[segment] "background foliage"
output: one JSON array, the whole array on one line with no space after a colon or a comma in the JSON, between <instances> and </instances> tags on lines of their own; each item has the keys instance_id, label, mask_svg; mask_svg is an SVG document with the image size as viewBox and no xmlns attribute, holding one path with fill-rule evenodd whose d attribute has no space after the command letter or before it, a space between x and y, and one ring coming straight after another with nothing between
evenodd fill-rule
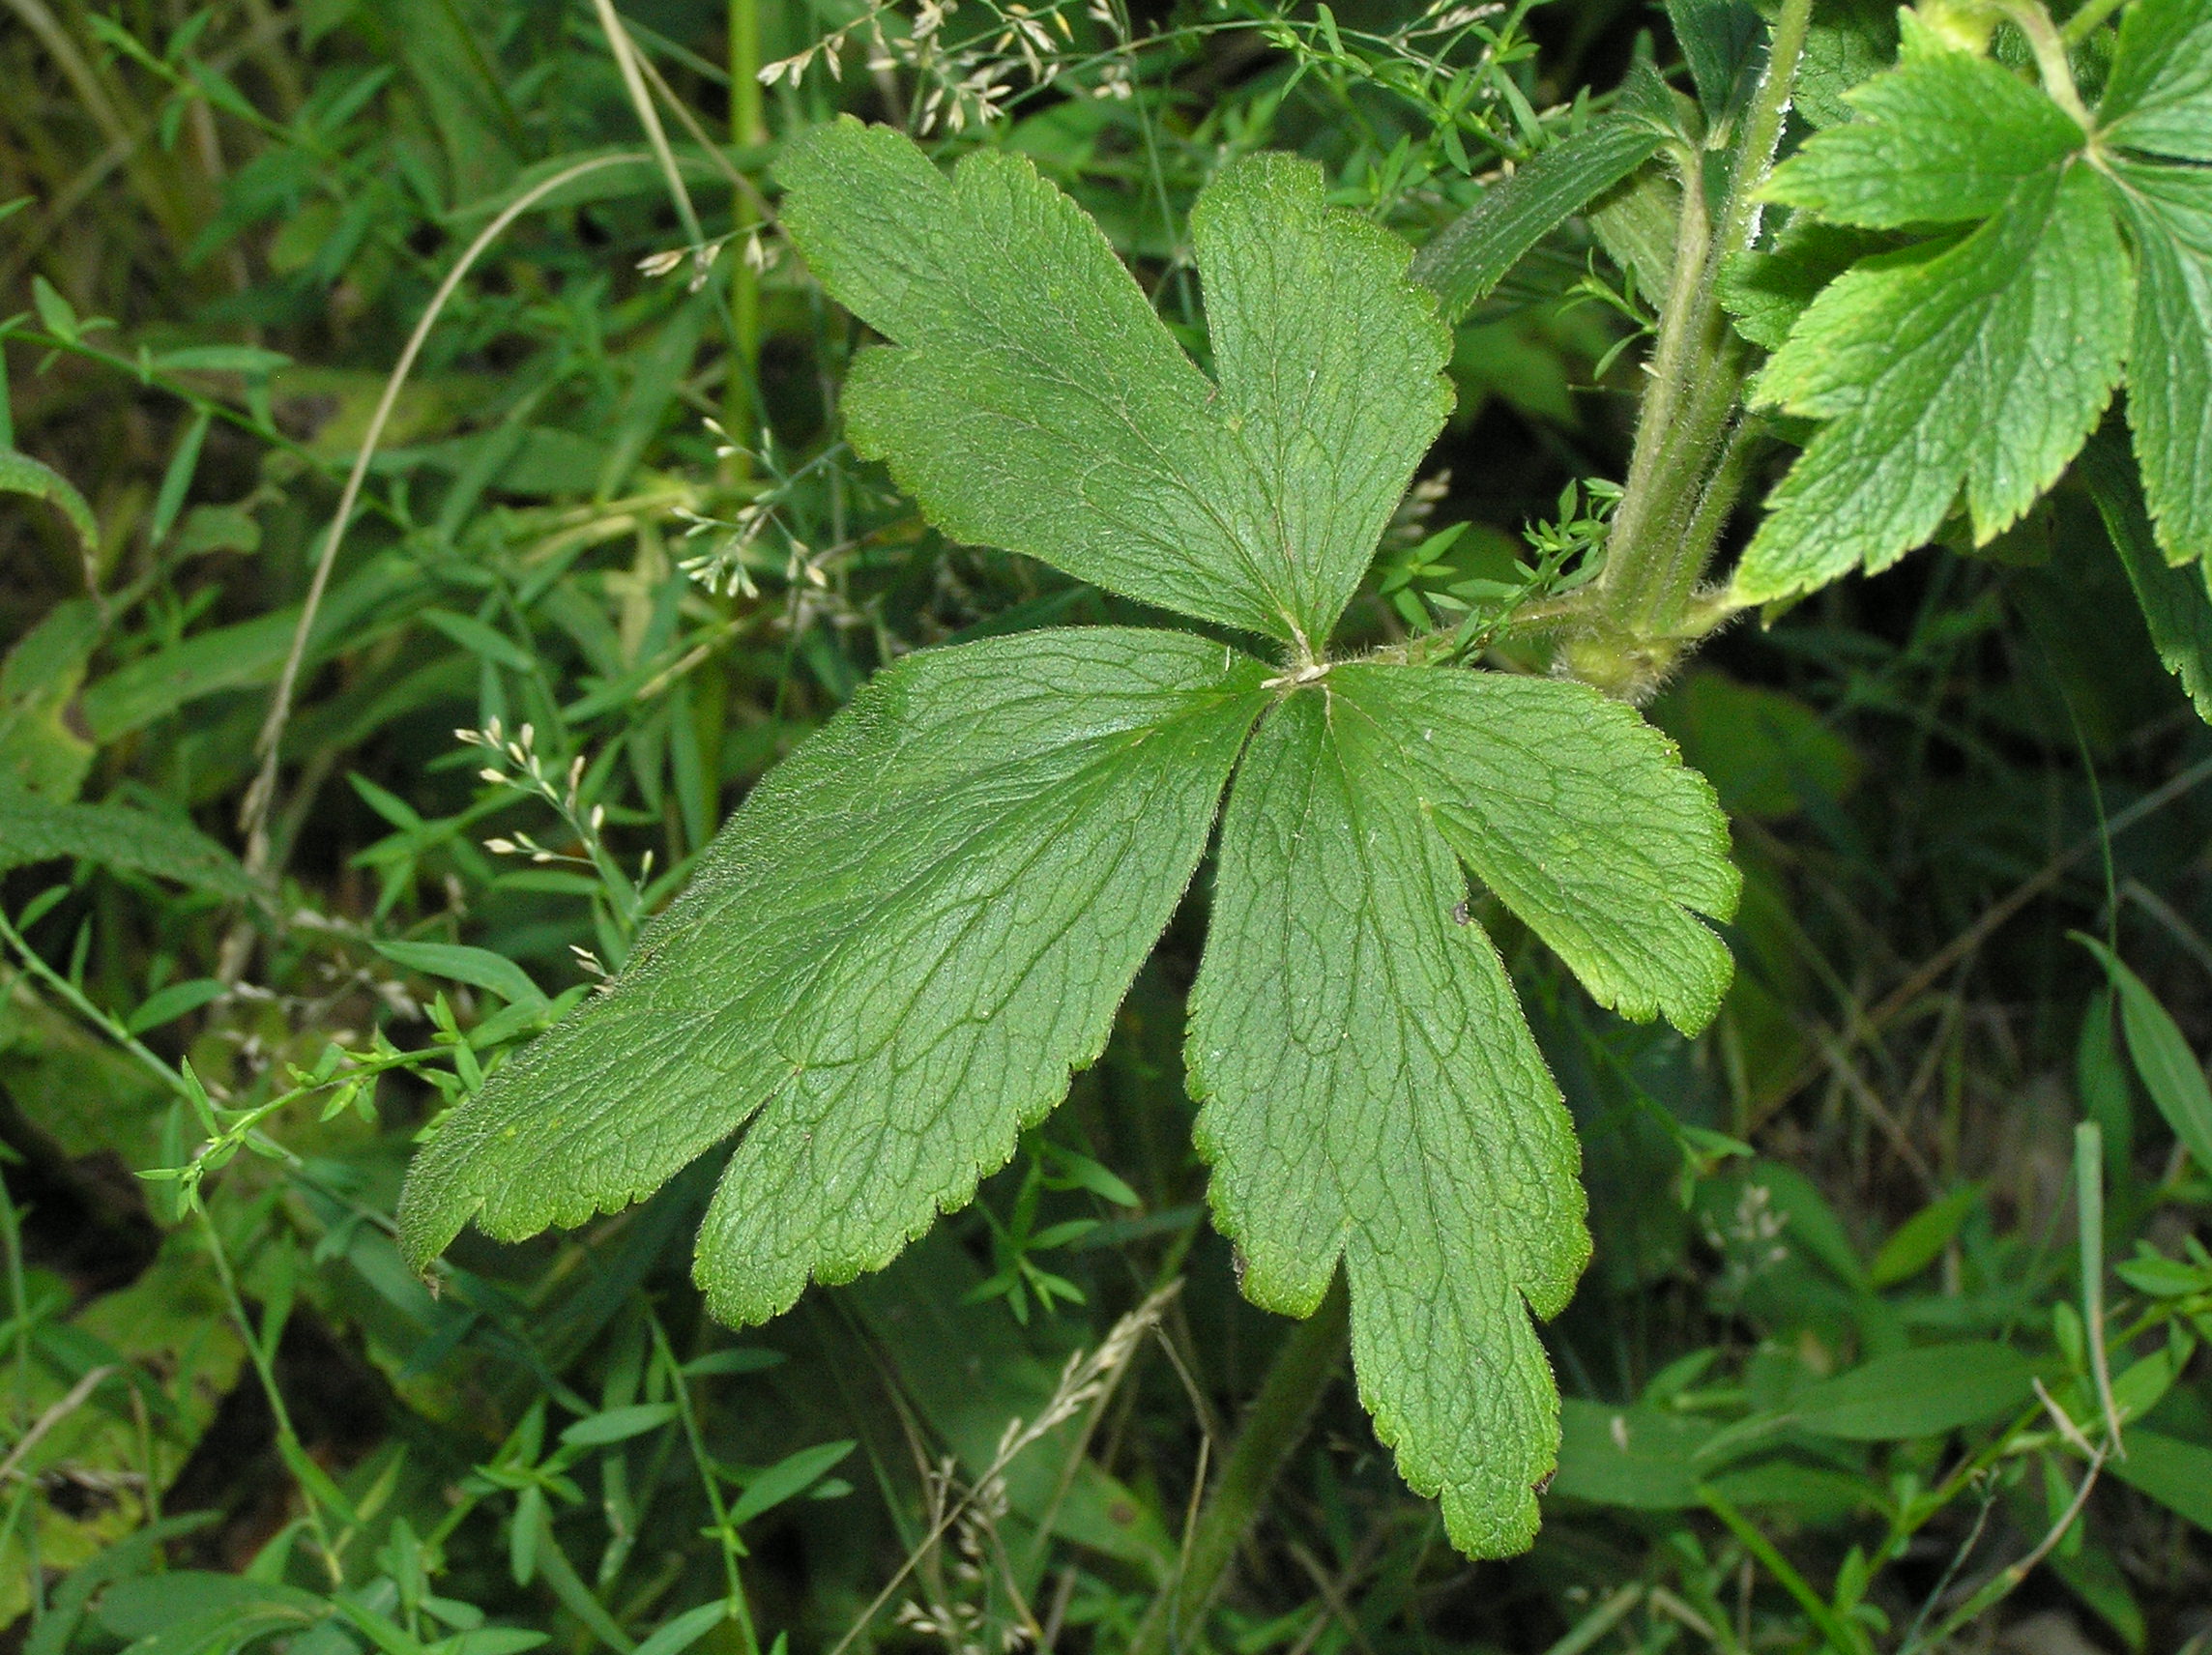
<instances>
[{"instance_id":1,"label":"background foliage","mask_svg":"<svg viewBox=\"0 0 2212 1655\"><path fill-rule=\"evenodd\" d=\"M843 108L910 127L943 151L1013 146L1093 212L1174 325L1197 340L1186 209L1225 153L1276 146L1323 160L1336 197L1420 242L1560 133L1638 57L1708 68L1712 40L1611 0L1468 7L763 5L663 0L614 12L575 0L226 0L209 7L9 0L0 38L1 481L0 850L0 1135L8 1146L0 1606L26 1649L188 1653L274 1638L302 1652L804 1646L1121 1649L1177 1576L1188 1514L1291 1328L1246 1305L1203 1210L1179 1053L1201 927L1186 914L1137 983L1105 1058L978 1201L894 1264L737 1341L703 1317L686 1266L712 1164L619 1217L512 1249L465 1239L428 1285L400 1263L390 1213L417 1132L609 970L747 786L886 662L925 644L1134 613L1034 564L946 544L836 438L835 398L856 334L765 225L777 144ZM1507 1564L1459 1559L1340 1384L1272 1490L1228 1593L1177 1637L1233 1651L2179 1647L2212 1634L2212 1395L2195 1341L2212 1330L2212 1260L2197 1241L2212 1158L2206 837L2212 741L2153 652L2094 507L2072 483L1981 555L1920 559L1721 636L1651 709L1731 808L1747 883L1729 1004L1698 1043L1598 1014L1526 936L1499 934L1582 1134L1597 1256L1548 1345L1567 1398L1566 1444L1535 1551ZM1380 643L1513 590L1516 558L1564 587L1603 532L1651 317L1650 204L1632 188L1548 239L1456 333L1457 411L1345 627ZM1817 12L1818 96L1883 60L1880 7ZM286 656L369 434L375 442L294 676ZM441 283L504 209L524 207L438 305ZM425 326L415 371L382 413L388 373ZM255 794L264 730L275 729L276 787Z\"/></svg>"}]
</instances>

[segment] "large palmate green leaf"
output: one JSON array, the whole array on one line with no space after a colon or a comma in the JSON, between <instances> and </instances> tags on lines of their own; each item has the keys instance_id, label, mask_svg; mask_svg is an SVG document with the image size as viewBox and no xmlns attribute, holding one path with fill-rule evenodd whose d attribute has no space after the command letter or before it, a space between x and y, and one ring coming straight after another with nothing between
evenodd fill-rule
<instances>
[{"instance_id":1,"label":"large palmate green leaf","mask_svg":"<svg viewBox=\"0 0 2212 1655\"><path fill-rule=\"evenodd\" d=\"M1102 1047L1114 1009L1179 900L1205 845L1221 785L1259 706L1262 664L1180 633L1103 629L1034 633L913 656L877 677L841 715L764 782L706 853L690 888L645 934L619 983L538 1042L451 1117L416 1165L399 1210L406 1246L418 1260L436 1254L468 1220L509 1239L628 1205L751 1119L702 1234L699 1272L718 1316L756 1321L789 1305L810 1273L839 1281L885 1263L942 1207L960 1205Z\"/></svg>"},{"instance_id":2,"label":"large palmate green leaf","mask_svg":"<svg viewBox=\"0 0 2212 1655\"><path fill-rule=\"evenodd\" d=\"M1498 1555L1525 1547L1536 1527L1535 1493L1556 1453L1557 1392L1528 1315L1551 1316L1564 1306L1589 1252L1573 1130L1489 938L1465 916L1468 882L1417 800L1387 769L1363 719L1350 729L1322 693L1302 693L1272 714L1244 763L1226 816L1213 916L1193 1004L1188 1055L1216 1221L1238 1245L1244 1292L1263 1306L1300 1317L1316 1309L1342 1257L1352 1296L1354 1361L1362 1396L1413 1488L1442 1496L1449 1532L1464 1550Z\"/></svg>"},{"instance_id":3,"label":"large palmate green leaf","mask_svg":"<svg viewBox=\"0 0 2212 1655\"><path fill-rule=\"evenodd\" d=\"M1239 1246L1246 1292L1266 1306L1303 1316L1320 1302L1341 1254L1352 1292L1353 1350L1362 1393L1412 1487L1441 1495L1454 1542L1480 1555L1526 1546L1557 1442L1557 1395L1528 1318L1563 1307L1588 1253L1572 1129L1492 943L1471 917L1463 857L1602 992L1700 1025L1714 1011L1727 968L1718 943L1679 903L1730 913L1736 888L1712 796L1631 711L1571 683L1353 664L1287 699L1268 716L1240 769L1226 817L1211 933L1194 996L1188 1057L1218 1221Z\"/></svg>"},{"instance_id":4,"label":"large palmate green leaf","mask_svg":"<svg viewBox=\"0 0 2212 1655\"><path fill-rule=\"evenodd\" d=\"M1445 408L1442 332L1388 236L1324 204L1318 168L1277 156L1237 161L1202 193L1192 217L1215 376L1186 359L1087 218L1016 157L975 155L946 179L904 137L845 123L803 138L785 161L785 221L830 290L893 343L860 355L847 386L847 427L949 533L1036 555L1123 594L1276 637L1288 671L1185 633L1104 629L1033 633L914 656L888 669L753 794L609 991L525 1052L446 1119L415 1166L399 1207L404 1244L422 1263L470 1222L510 1238L636 1201L718 1141L739 1139L700 1234L697 1273L715 1316L751 1322L784 1310L805 1286L875 1268L976 1185L1102 1048L1115 1007L1186 886L1246 739L1190 1045L1218 1212L1244 1248L1254 1298L1301 1313L1347 1268L1361 1387L1414 1486L1442 1493L1454 1539L1486 1553L1525 1544L1557 1439L1557 1396L1528 1317L1563 1306L1587 1252L1573 1136L1497 952L1470 914L1467 865L1612 1007L1698 1029L1718 1005L1729 959L1699 915L1726 916L1736 890L1711 792L1632 711L1571 683L1326 659L1320 653Z\"/></svg>"},{"instance_id":5,"label":"large palmate green leaf","mask_svg":"<svg viewBox=\"0 0 2212 1655\"><path fill-rule=\"evenodd\" d=\"M1239 161L1201 194L1193 227L1219 381L1209 380L1176 344L1093 222L1019 156L984 153L969 157L948 181L900 133L845 120L801 138L779 167L791 189L783 222L830 292L896 345L859 357L846 391L846 428L859 450L883 458L947 534L1034 556L1123 595L1319 650L1365 569L1382 530L1451 405L1441 370L1450 343L1424 295L1402 279L1410 249L1352 214L1324 209L1319 168L1282 156Z\"/></svg>"}]
</instances>

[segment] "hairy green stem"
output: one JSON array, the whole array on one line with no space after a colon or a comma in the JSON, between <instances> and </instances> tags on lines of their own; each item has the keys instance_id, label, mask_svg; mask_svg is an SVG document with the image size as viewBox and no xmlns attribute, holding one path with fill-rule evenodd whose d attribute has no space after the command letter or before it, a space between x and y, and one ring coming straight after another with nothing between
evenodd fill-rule
<instances>
[{"instance_id":1,"label":"hairy green stem","mask_svg":"<svg viewBox=\"0 0 2212 1655\"><path fill-rule=\"evenodd\" d=\"M1350 1297L1340 1270L1316 1313L1292 1330L1247 1413L1243 1427L1197 1518L1178 1579L1156 1598L1131 1644L1130 1655L1164 1655L1189 1639L1219 1586L1280 1469L1304 1437L1313 1412L1344 1361Z\"/></svg>"},{"instance_id":2,"label":"hairy green stem","mask_svg":"<svg viewBox=\"0 0 2212 1655\"><path fill-rule=\"evenodd\" d=\"M1711 388L1718 366L1703 292L1712 237L1703 185L1702 157L1693 152L1678 158L1682 198L1677 221L1674 270L1651 363L1624 492L1608 536L1607 567L1600 578L1605 609L1631 635L1647 635L1663 624L1660 596L1671 571L1676 522L1696 460L1693 422L1684 419L1685 404Z\"/></svg>"},{"instance_id":3,"label":"hairy green stem","mask_svg":"<svg viewBox=\"0 0 2212 1655\"><path fill-rule=\"evenodd\" d=\"M1744 473L1734 419L1745 367L1745 351L1718 302L1723 267L1756 243L1762 189L1771 170L1787 119L1797 66L1809 30L1812 0L1785 0L1773 27L1768 66L1744 124L1727 194L1708 221L1698 156L1682 159L1683 200L1676 262L1622 501L1614 522L1598 599L1610 641L1600 643L1631 656L1621 688L1630 693L1647 690L1664 673Z\"/></svg>"}]
</instances>

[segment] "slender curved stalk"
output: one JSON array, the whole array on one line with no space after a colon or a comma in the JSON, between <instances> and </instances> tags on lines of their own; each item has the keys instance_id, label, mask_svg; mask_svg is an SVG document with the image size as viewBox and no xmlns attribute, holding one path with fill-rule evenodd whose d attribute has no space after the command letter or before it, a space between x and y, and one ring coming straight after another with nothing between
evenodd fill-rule
<instances>
[{"instance_id":1,"label":"slender curved stalk","mask_svg":"<svg viewBox=\"0 0 2212 1655\"><path fill-rule=\"evenodd\" d=\"M266 826L275 796L279 750L301 667L338 550L364 486L367 471L401 391L434 325L474 264L512 222L555 190L594 171L647 159L633 151L582 161L548 178L509 204L477 236L438 287L400 354L369 421L320 552L266 720L256 742L262 765L242 807L240 823L247 843L244 863L248 874L258 878L268 871L271 846Z\"/></svg>"},{"instance_id":2,"label":"slender curved stalk","mask_svg":"<svg viewBox=\"0 0 2212 1655\"><path fill-rule=\"evenodd\" d=\"M694 257L701 256L706 240L639 65L639 55L610 0L594 0L595 8L627 95L664 178Z\"/></svg>"}]
</instances>

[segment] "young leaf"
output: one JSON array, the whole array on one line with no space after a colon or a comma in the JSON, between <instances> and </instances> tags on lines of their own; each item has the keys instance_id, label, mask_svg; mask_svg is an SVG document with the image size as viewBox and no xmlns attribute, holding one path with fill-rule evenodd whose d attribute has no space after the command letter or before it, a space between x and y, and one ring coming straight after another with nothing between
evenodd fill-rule
<instances>
[{"instance_id":1,"label":"young leaf","mask_svg":"<svg viewBox=\"0 0 2212 1655\"><path fill-rule=\"evenodd\" d=\"M1734 108L1752 73L1765 58L1764 23L1757 11L1744 0L1667 0L1669 21L1682 51L1701 103L1710 123L1719 127Z\"/></svg>"},{"instance_id":2,"label":"young leaf","mask_svg":"<svg viewBox=\"0 0 2212 1655\"><path fill-rule=\"evenodd\" d=\"M2122 1027L2136 1070L2154 1102L2200 1170L2212 1173L2212 1086L2207 1085L2204 1070L2172 1018L2150 988L2103 944L2077 932L2073 934L2104 966L2120 1006Z\"/></svg>"},{"instance_id":3,"label":"young leaf","mask_svg":"<svg viewBox=\"0 0 2212 1655\"><path fill-rule=\"evenodd\" d=\"M2136 0L2123 17L2113 63L2099 111L2101 133L2110 142L2133 149L2197 161L2212 161L2212 11L2199 0Z\"/></svg>"},{"instance_id":4,"label":"young leaf","mask_svg":"<svg viewBox=\"0 0 2212 1655\"><path fill-rule=\"evenodd\" d=\"M2111 1461L2111 1469L2119 1478L2195 1524L2199 1529L2212 1530L2212 1448L2137 1427L2126 1432L2127 1457Z\"/></svg>"},{"instance_id":5,"label":"young leaf","mask_svg":"<svg viewBox=\"0 0 2212 1655\"><path fill-rule=\"evenodd\" d=\"M2198 169L2151 164L2123 156L2113 158L2106 176L2135 247L2139 287L2134 346L2130 363L2128 416L2157 539L2170 563L2197 562L2212 548L2212 422L2205 414L2212 401L2212 175Z\"/></svg>"},{"instance_id":6,"label":"young leaf","mask_svg":"<svg viewBox=\"0 0 2212 1655\"><path fill-rule=\"evenodd\" d=\"M1899 1227L1886 1240L1867 1269L1869 1285L1879 1290L1908 1281L1936 1261L1984 1197L1983 1186L1970 1183L1930 1204Z\"/></svg>"},{"instance_id":7,"label":"young leaf","mask_svg":"<svg viewBox=\"0 0 2212 1655\"><path fill-rule=\"evenodd\" d=\"M1550 1495L1632 1509L1677 1510L1699 1506L1698 1485L1721 1466L1700 1461L1698 1454L1716 1435L1718 1429L1706 1420L1655 1408L1623 1408L1571 1398L1563 1404L1557 1473L1550 1487Z\"/></svg>"},{"instance_id":8,"label":"young leaf","mask_svg":"<svg viewBox=\"0 0 2212 1655\"><path fill-rule=\"evenodd\" d=\"M1456 321L1486 296L1545 235L1642 166L1658 151L1674 128L1672 92L1646 69L1633 73L1619 103L1590 125L1545 149L1510 176L1488 188L1476 203L1425 244L1411 265L1411 277L1437 292L1444 318Z\"/></svg>"},{"instance_id":9,"label":"young leaf","mask_svg":"<svg viewBox=\"0 0 2212 1655\"><path fill-rule=\"evenodd\" d=\"M1224 821L1214 913L1192 1005L1188 1059L1216 1220L1238 1246L1247 1296L1294 1317L1316 1310L1342 1256L1352 1297L1353 1357L1362 1398L1412 1488L1441 1497L1454 1543L1480 1556L1523 1549L1537 1525L1534 1490L1554 1465L1558 1402L1528 1312L1549 1317L1564 1307L1588 1253L1573 1130L1489 938L1464 915L1468 882L1414 797L1375 754L1362 718L1349 734L1323 693L1295 693L1269 716L1246 756Z\"/></svg>"},{"instance_id":10,"label":"young leaf","mask_svg":"<svg viewBox=\"0 0 2212 1655\"><path fill-rule=\"evenodd\" d=\"M0 869L58 858L80 858L160 877L233 898L247 895L252 887L228 851L186 825L119 803L62 804L32 793L0 775Z\"/></svg>"},{"instance_id":11,"label":"young leaf","mask_svg":"<svg viewBox=\"0 0 2212 1655\"><path fill-rule=\"evenodd\" d=\"M1820 294L1760 377L1759 396L1793 414L1828 420L1777 489L1734 579L1739 597L1762 602L1823 584L1858 566L1876 572L1928 540L1943 521L1963 481L1977 543L1988 541L2021 515L2060 474L2107 407L2126 352L2133 297L2128 259L2102 187L2086 167L2068 163L2017 185L2002 210L1972 232L1865 260ZM1851 127L1815 135L1809 151Z\"/></svg>"},{"instance_id":12,"label":"young leaf","mask_svg":"<svg viewBox=\"0 0 2212 1655\"><path fill-rule=\"evenodd\" d=\"M0 448L0 493L15 493L49 502L67 518L82 549L89 554L97 551L99 543L98 526L92 509L76 487L58 472L41 462L11 449Z\"/></svg>"},{"instance_id":13,"label":"young leaf","mask_svg":"<svg viewBox=\"0 0 2212 1655\"><path fill-rule=\"evenodd\" d=\"M376 951L401 967L493 992L509 1004L541 1007L549 1001L520 966L501 955L475 946L422 942L373 942Z\"/></svg>"},{"instance_id":14,"label":"young leaf","mask_svg":"<svg viewBox=\"0 0 2212 1655\"><path fill-rule=\"evenodd\" d=\"M939 1210L960 1205L1102 1047L1114 1008L1180 896L1206 842L1220 787L1261 702L1262 664L1192 636L1099 628L1025 634L908 657L864 687L852 706L759 787L705 854L689 890L644 934L621 981L502 1070L451 1117L416 1163L399 1208L404 1245L418 1263L438 1252L472 1216L491 1235L513 1239L634 1202L754 1116L701 1234L698 1270L716 1315L734 1323L762 1321L793 1301L809 1274L840 1281L885 1263Z\"/></svg>"},{"instance_id":15,"label":"young leaf","mask_svg":"<svg viewBox=\"0 0 2212 1655\"><path fill-rule=\"evenodd\" d=\"M735 1527L786 1501L813 1486L849 1456L856 1445L851 1439L819 1444L797 1452L751 1476L727 1515Z\"/></svg>"},{"instance_id":16,"label":"young leaf","mask_svg":"<svg viewBox=\"0 0 2212 1655\"><path fill-rule=\"evenodd\" d=\"M2026 1360L2008 1346L1992 1342L1965 1342L1892 1352L1798 1392L1790 1404L1793 1423L1805 1431L1851 1440L1899 1440L1939 1434L1994 1417L2030 1399L2033 1371Z\"/></svg>"},{"instance_id":17,"label":"young leaf","mask_svg":"<svg viewBox=\"0 0 2212 1655\"><path fill-rule=\"evenodd\" d=\"M1240 1246L1249 1296L1294 1316L1312 1312L1342 1255L1352 1294L1353 1348L1362 1394L1413 1488L1441 1494L1454 1542L1477 1555L1517 1551L1534 1530L1534 1486L1553 1465L1557 1401L1526 1310L1549 1317L1564 1304L1587 1252L1572 1132L1492 944L1470 916L1462 857L1576 968L1596 994L1636 1016L1661 1009L1687 1027L1710 1018L1727 976L1726 951L1681 905L1731 912L1736 886L1711 794L1630 711L1576 684L1353 664L1277 706L1245 757L1224 824L1214 918L1193 1001L1189 1062L1218 1221Z\"/></svg>"},{"instance_id":18,"label":"young leaf","mask_svg":"<svg viewBox=\"0 0 2212 1655\"><path fill-rule=\"evenodd\" d=\"M2207 565L2169 566L2161 555L2135 471L2121 446L2100 434L2085 447L2077 470L2094 502L2133 589L2158 656L2176 677L2201 717L2212 723L2212 595L2206 585Z\"/></svg>"},{"instance_id":19,"label":"young leaf","mask_svg":"<svg viewBox=\"0 0 2212 1655\"><path fill-rule=\"evenodd\" d=\"M718 1600L698 1607L670 1619L638 1643L632 1655L682 1655L716 1626L737 1617L735 1607L729 1600Z\"/></svg>"},{"instance_id":20,"label":"young leaf","mask_svg":"<svg viewBox=\"0 0 2212 1655\"><path fill-rule=\"evenodd\" d=\"M575 1421L562 1431L560 1440L568 1447L583 1448L610 1445L655 1430L676 1417L678 1410L672 1403L651 1403L616 1407Z\"/></svg>"},{"instance_id":21,"label":"young leaf","mask_svg":"<svg viewBox=\"0 0 2212 1655\"><path fill-rule=\"evenodd\" d=\"M2127 361L2130 419L2157 540L2168 563L2194 562L2212 547L2212 442L2202 414L2212 391L2212 183L2196 163L2212 159L2212 14L2201 0L2139 0L2128 10L2094 129L2011 70L1943 43L1906 12L1904 62L1848 95L1859 119L1817 133L1770 181L1769 195L1834 223L1876 229L1981 222L1896 253L1865 258L1811 305L1758 384L1761 399L1828 422L1779 488L1737 574L1738 596L1762 601L1816 586L1859 566L1876 571L1929 538L1964 480L1977 544L1994 539L2053 480L2094 424Z\"/></svg>"},{"instance_id":22,"label":"young leaf","mask_svg":"<svg viewBox=\"0 0 2212 1655\"><path fill-rule=\"evenodd\" d=\"M897 347L861 354L846 387L847 432L862 454L882 458L948 535L1034 556L1123 595L1319 651L1451 402L1441 370L1450 343L1421 294L1403 280L1409 250L1354 215L1324 208L1319 168L1285 157L1255 156L1234 165L1201 194L1193 225L1220 383L1210 382L1178 346L1092 221L1019 156L978 152L946 179L900 133L845 120L802 137L783 161L786 227L828 290Z\"/></svg>"},{"instance_id":23,"label":"young leaf","mask_svg":"<svg viewBox=\"0 0 2212 1655\"><path fill-rule=\"evenodd\" d=\"M1825 287L1857 261L1875 253L1895 250L1899 241L1892 235L1824 222L1809 214L1792 216L1768 247L1731 258L1723 267L1718 294L1743 337L1770 351L1780 349L1798 320Z\"/></svg>"}]
</instances>

